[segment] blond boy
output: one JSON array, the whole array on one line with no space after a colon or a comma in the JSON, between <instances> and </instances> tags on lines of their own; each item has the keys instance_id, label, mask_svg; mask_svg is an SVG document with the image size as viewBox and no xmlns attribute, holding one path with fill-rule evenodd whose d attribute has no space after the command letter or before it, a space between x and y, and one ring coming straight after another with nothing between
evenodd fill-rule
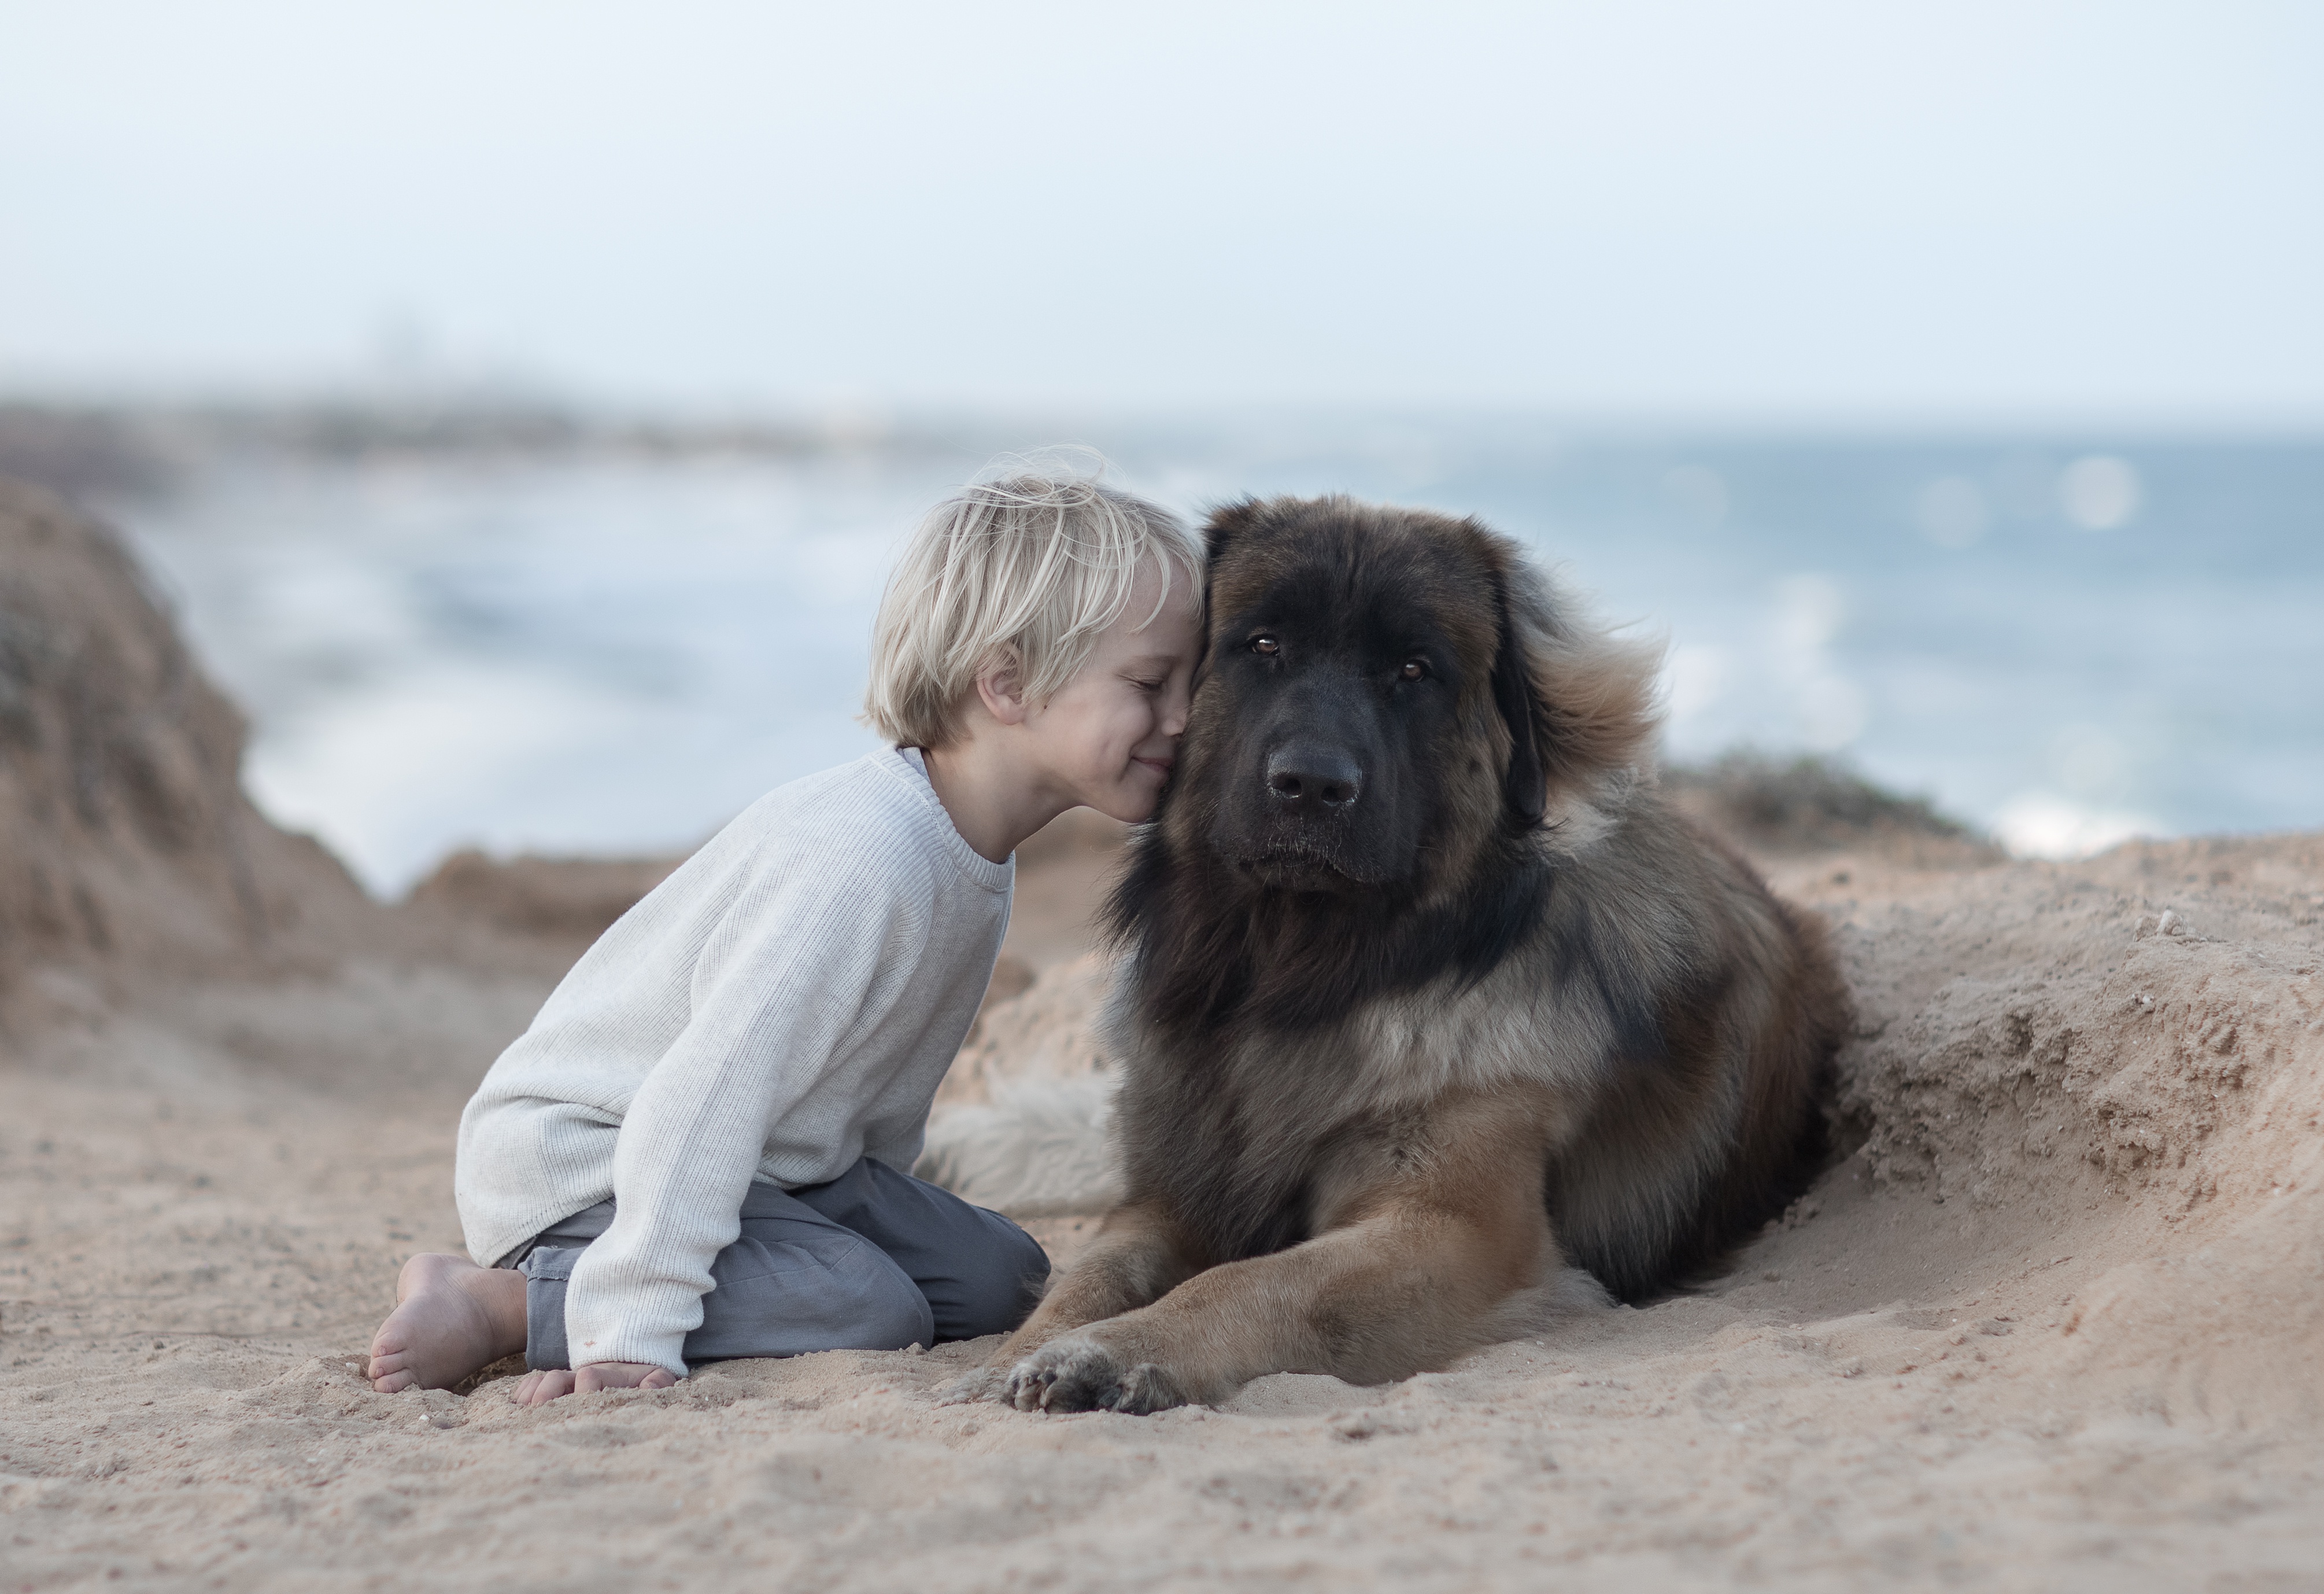
<instances>
[{"instance_id":1,"label":"blond boy","mask_svg":"<svg viewBox=\"0 0 2324 1594\"><path fill-rule=\"evenodd\" d=\"M1201 546L1165 511L1085 477L1025 472L969 487L928 514L891 577L877 621L866 718L891 746L854 763L781 786L745 811L605 933L487 1074L460 1123L456 1191L470 1256L415 1256L399 1278L399 1304L374 1338L369 1372L375 1388L443 1387L521 1349L530 1368L516 1397L537 1404L575 1390L669 1385L701 1361L833 1348L893 1348L1013 1329L1036 1298L1047 1260L1015 1224L911 1177L932 1096L982 1000L1009 917L1017 844L1077 804L1134 822L1153 811L1183 728L1199 639Z\"/></svg>"}]
</instances>

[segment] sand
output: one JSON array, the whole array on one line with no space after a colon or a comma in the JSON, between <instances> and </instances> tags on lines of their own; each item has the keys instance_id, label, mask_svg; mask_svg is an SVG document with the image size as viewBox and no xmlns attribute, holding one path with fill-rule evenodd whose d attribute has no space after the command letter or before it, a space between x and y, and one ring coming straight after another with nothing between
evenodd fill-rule
<instances>
[{"instance_id":1,"label":"sand","mask_svg":"<svg viewBox=\"0 0 2324 1594\"><path fill-rule=\"evenodd\" d=\"M2238 1589L2324 1587L2324 835L2134 845L2077 866L2032 865L1873 829L1785 838L1759 859L1782 891L1831 917L1860 1010L1835 1105L1845 1155L1719 1283L1646 1308L1609 1310L1381 1389L1294 1374L1259 1380L1222 1410L1055 1418L936 1400L985 1345L716 1365L666 1392L614 1392L521 1410L491 1381L472 1392L374 1395L354 1370L406 1255L458 1246L450 1195L451 1129L466 1092L604 913L654 867L462 864L410 904L383 908L214 783L211 832L158 841L102 765L75 806L65 736L0 743L0 1588L740 1587L851 1589L1244 1586L1858 1588L1869 1583ZM1111 837L1085 827L1028 866L1011 969L965 1052L946 1110L985 1107L1018 1077L1102 1077L1085 1034L1087 919ZM90 570L94 533L24 495L0 497L0 672L29 589L28 515ZM114 720L187 737L188 768L238 753L238 721L151 713L168 671L112 678ZM97 579L80 598L40 588L49 635L70 631L70 604L113 605L124 639L167 623ZM0 678L42 727L88 682L53 649L45 673ZM111 935L24 907L34 866L55 901L86 889ZM1057 1214L1031 1225L1065 1256L1090 1219ZM242 847L255 894L235 887L226 844Z\"/></svg>"}]
</instances>

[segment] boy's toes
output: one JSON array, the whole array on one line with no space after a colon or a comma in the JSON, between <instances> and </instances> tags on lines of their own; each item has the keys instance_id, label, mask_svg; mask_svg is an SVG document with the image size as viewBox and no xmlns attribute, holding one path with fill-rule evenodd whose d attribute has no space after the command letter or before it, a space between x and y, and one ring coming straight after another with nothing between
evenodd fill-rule
<instances>
[{"instance_id":1,"label":"boy's toes","mask_svg":"<svg viewBox=\"0 0 2324 1594\"><path fill-rule=\"evenodd\" d=\"M413 1387L447 1387L494 1358L495 1343L493 1319L463 1281L484 1274L472 1262L447 1255L424 1254L410 1258L398 1280L399 1302L374 1336L368 1374L376 1391L389 1394Z\"/></svg>"},{"instance_id":2,"label":"boy's toes","mask_svg":"<svg viewBox=\"0 0 2324 1594\"><path fill-rule=\"evenodd\" d=\"M375 1392L383 1394L395 1394L417 1385L418 1378L416 1374L400 1365L401 1358L374 1358L369 1369L370 1381Z\"/></svg>"},{"instance_id":3,"label":"boy's toes","mask_svg":"<svg viewBox=\"0 0 2324 1594\"><path fill-rule=\"evenodd\" d=\"M392 1394L411 1386L418 1382L417 1375L409 1365L409 1358L401 1346L392 1342L384 1332L374 1342L364 1374L376 1393Z\"/></svg>"}]
</instances>

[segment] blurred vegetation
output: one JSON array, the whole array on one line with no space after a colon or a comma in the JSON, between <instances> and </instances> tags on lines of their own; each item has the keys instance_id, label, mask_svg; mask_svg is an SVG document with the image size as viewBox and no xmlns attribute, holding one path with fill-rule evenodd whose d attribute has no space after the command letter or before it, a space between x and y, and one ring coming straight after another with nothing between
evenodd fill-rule
<instances>
[{"instance_id":1,"label":"blurred vegetation","mask_svg":"<svg viewBox=\"0 0 2324 1594\"><path fill-rule=\"evenodd\" d=\"M592 453L640 457L796 456L870 444L896 449L929 440L869 427L709 417L659 419L601 413L531 400L456 394L440 397L317 399L282 403L80 405L0 401L0 473L73 498L168 491L201 463L225 455L266 454L346 461L406 457L533 457Z\"/></svg>"},{"instance_id":2,"label":"blurred vegetation","mask_svg":"<svg viewBox=\"0 0 2324 1594\"><path fill-rule=\"evenodd\" d=\"M1870 845L1956 856L1963 862L1999 861L2002 851L1969 826L1941 812L1925 798L1899 794L1878 786L1843 763L1813 755L1782 758L1748 748L1729 753L1705 765L1671 765L1663 772L1663 786L1690 814L1748 847L1789 851Z\"/></svg>"}]
</instances>

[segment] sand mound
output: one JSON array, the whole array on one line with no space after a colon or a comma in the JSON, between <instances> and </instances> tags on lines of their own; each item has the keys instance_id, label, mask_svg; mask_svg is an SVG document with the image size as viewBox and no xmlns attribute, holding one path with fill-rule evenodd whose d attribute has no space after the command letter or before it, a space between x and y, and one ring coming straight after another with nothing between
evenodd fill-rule
<instances>
[{"instance_id":1,"label":"sand mound","mask_svg":"<svg viewBox=\"0 0 2324 1594\"><path fill-rule=\"evenodd\" d=\"M2130 846L2078 867L2029 865L1980 873L1847 922L1841 943L1865 1017L1843 1059L1840 1106L1877 1184L1945 1208L1945 1225L2052 1234L2096 1284L2055 1306L2068 1362L2139 1409L2247 1426L2315 1428L2324 1407L2324 983L2317 977L2324 934L2324 842L2310 838Z\"/></svg>"},{"instance_id":2,"label":"sand mound","mask_svg":"<svg viewBox=\"0 0 2324 1594\"><path fill-rule=\"evenodd\" d=\"M217 975L304 965L364 931L374 913L346 871L312 842L278 831L251 807L238 783L245 727L237 711L205 680L126 551L112 534L41 491L0 478L0 986L22 1022L29 1006L70 1000L76 975L117 992L123 981L169 974ZM27 982L36 964L66 978Z\"/></svg>"},{"instance_id":3,"label":"sand mound","mask_svg":"<svg viewBox=\"0 0 2324 1594\"><path fill-rule=\"evenodd\" d=\"M1589 1311L1437 1373L1373 1390L1298 1374L1259 1379L1223 1411L1047 1418L937 1402L984 1344L716 1365L666 1393L620 1392L519 1411L493 1383L473 1395L374 1395L351 1369L412 1250L453 1248L452 1125L475 1080L587 934L658 867L456 860L402 908L372 905L319 851L266 825L234 787L241 724L196 672L116 544L44 498L0 489L0 967L13 981L0 1079L0 1580L28 1587L813 1587L838 1589L1259 1586L1857 1589L1872 1582L2236 1589L2310 1588L2324 1558L2324 837L2132 846L2083 865L1994 864L1976 841L1872 816L1853 829L1732 821L1783 892L1830 916L1860 1012L1834 1106L1842 1154L1710 1288L1644 1307ZM1102 1195L1105 1059L1089 1028L1105 983L1086 926L1119 834L1093 827L1028 850L1008 968L945 1090L931 1164L1022 1209L1052 1211ZM1092 1221L1061 1215L1034 1224L1062 1256Z\"/></svg>"}]
</instances>

